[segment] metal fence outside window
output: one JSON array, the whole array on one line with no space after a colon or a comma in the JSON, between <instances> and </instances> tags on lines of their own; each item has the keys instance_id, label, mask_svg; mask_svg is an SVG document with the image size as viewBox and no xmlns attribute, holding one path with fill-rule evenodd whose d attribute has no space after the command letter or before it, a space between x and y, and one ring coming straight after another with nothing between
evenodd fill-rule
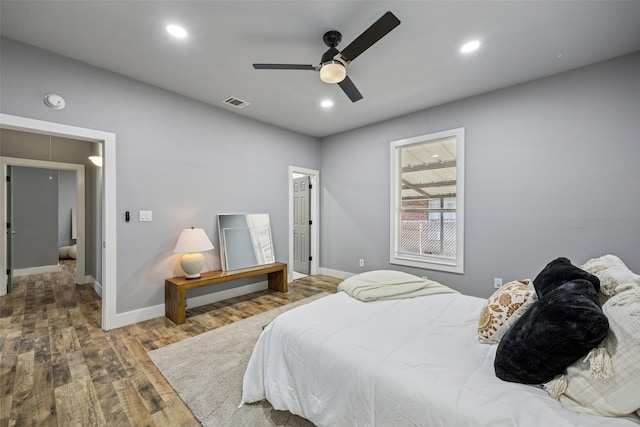
<instances>
[{"instance_id":1,"label":"metal fence outside window","mask_svg":"<svg viewBox=\"0 0 640 427\"><path fill-rule=\"evenodd\" d=\"M417 221L413 220L402 220L400 234L400 249L402 252L422 255L439 255L443 256L454 257L456 253L456 221L451 219L439 220L430 219Z\"/></svg>"}]
</instances>

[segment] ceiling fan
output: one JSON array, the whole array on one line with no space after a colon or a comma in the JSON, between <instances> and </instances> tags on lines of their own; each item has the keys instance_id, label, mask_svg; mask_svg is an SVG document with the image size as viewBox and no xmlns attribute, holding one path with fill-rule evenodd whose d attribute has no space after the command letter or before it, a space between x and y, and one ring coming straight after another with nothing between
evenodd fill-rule
<instances>
[{"instance_id":1,"label":"ceiling fan","mask_svg":"<svg viewBox=\"0 0 640 427\"><path fill-rule=\"evenodd\" d=\"M348 64L400 24L400 20L391 12L387 12L340 52L336 47L341 41L342 36L340 32L334 30L326 32L323 37L323 41L329 48L322 56L320 65L282 64L253 64L254 69L289 70L304 70L319 71L321 80L327 83L337 83L353 103L363 98L363 97L346 73Z\"/></svg>"}]
</instances>

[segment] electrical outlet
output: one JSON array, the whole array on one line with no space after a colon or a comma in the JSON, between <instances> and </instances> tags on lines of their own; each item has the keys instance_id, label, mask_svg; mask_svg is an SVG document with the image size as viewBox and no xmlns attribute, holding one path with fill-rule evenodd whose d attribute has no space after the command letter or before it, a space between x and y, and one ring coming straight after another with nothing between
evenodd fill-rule
<instances>
[{"instance_id":1,"label":"electrical outlet","mask_svg":"<svg viewBox=\"0 0 640 427\"><path fill-rule=\"evenodd\" d=\"M364 267L365 264L364 259L359 259L359 267Z\"/></svg>"},{"instance_id":2,"label":"electrical outlet","mask_svg":"<svg viewBox=\"0 0 640 427\"><path fill-rule=\"evenodd\" d=\"M499 288L501 287L503 283L502 278L494 278L494 288Z\"/></svg>"}]
</instances>

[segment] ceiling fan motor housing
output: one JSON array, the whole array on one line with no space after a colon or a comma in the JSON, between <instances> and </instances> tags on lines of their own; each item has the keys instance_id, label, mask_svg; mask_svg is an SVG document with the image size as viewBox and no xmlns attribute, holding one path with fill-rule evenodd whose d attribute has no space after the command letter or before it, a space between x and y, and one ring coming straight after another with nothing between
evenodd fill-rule
<instances>
[{"instance_id":1,"label":"ceiling fan motor housing","mask_svg":"<svg viewBox=\"0 0 640 427\"><path fill-rule=\"evenodd\" d=\"M335 47L330 47L323 55L320 63L323 64L334 60L334 57L340 53Z\"/></svg>"},{"instance_id":2,"label":"ceiling fan motor housing","mask_svg":"<svg viewBox=\"0 0 640 427\"><path fill-rule=\"evenodd\" d=\"M331 48L333 48L338 45L341 41L342 36L340 32L333 30L326 32L323 36L323 40L326 45Z\"/></svg>"}]
</instances>

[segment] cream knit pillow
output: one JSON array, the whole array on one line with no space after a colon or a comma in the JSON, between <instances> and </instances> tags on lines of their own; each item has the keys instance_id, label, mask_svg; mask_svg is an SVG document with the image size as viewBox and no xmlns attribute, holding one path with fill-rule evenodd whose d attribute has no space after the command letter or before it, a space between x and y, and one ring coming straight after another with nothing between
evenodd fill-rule
<instances>
[{"instance_id":1,"label":"cream knit pillow","mask_svg":"<svg viewBox=\"0 0 640 427\"><path fill-rule=\"evenodd\" d=\"M599 278L601 287L600 293L607 296L612 296L619 292L615 289L620 285L627 284L631 284L636 286L640 286L640 275L636 274L627 268L621 259L614 255L609 254L597 258L591 259L580 267L589 273L594 275Z\"/></svg>"},{"instance_id":2,"label":"cream knit pillow","mask_svg":"<svg viewBox=\"0 0 640 427\"><path fill-rule=\"evenodd\" d=\"M634 287L611 297L602 307L609 321L610 329L607 336L596 349L592 350L588 356L568 367L566 375L559 376L544 386L554 398L558 398L564 407L576 411L611 417L632 414L640 410L640 288Z\"/></svg>"}]
</instances>

